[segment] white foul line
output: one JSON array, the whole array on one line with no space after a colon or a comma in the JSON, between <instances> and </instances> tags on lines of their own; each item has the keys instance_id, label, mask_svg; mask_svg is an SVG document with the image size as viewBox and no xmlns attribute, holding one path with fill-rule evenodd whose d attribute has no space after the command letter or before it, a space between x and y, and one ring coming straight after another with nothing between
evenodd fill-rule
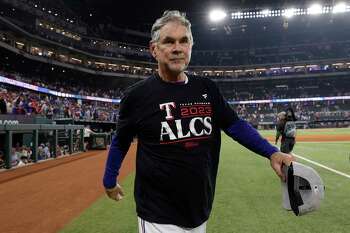
<instances>
[{"instance_id":1,"label":"white foul line","mask_svg":"<svg viewBox=\"0 0 350 233\"><path fill-rule=\"evenodd\" d=\"M319 163L313 161L303 157L299 155L297 155L293 153L293 157L294 156L296 157L304 160L315 165L323 168L330 171L342 176L346 177L350 179L350 175L347 174L336 170L328 167Z\"/></svg>"}]
</instances>

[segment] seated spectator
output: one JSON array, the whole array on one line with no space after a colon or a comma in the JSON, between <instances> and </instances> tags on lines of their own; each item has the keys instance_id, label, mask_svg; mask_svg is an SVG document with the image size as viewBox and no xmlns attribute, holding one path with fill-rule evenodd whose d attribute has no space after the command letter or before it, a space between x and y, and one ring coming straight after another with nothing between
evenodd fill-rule
<instances>
[{"instance_id":1,"label":"seated spectator","mask_svg":"<svg viewBox=\"0 0 350 233\"><path fill-rule=\"evenodd\" d=\"M23 146L22 149L23 147L22 152L22 154L20 158L22 162L24 162L26 164L30 162L31 162L31 158L32 152L30 147Z\"/></svg>"},{"instance_id":2,"label":"seated spectator","mask_svg":"<svg viewBox=\"0 0 350 233\"><path fill-rule=\"evenodd\" d=\"M4 98L4 95L1 90L0 95L0 114L7 114L7 104Z\"/></svg>"},{"instance_id":3,"label":"seated spectator","mask_svg":"<svg viewBox=\"0 0 350 233\"><path fill-rule=\"evenodd\" d=\"M63 148L64 154L66 154L64 155L69 154L69 149L68 145L64 145Z\"/></svg>"},{"instance_id":4,"label":"seated spectator","mask_svg":"<svg viewBox=\"0 0 350 233\"><path fill-rule=\"evenodd\" d=\"M56 145L56 157L61 156L62 156L64 152L63 151L59 145Z\"/></svg>"},{"instance_id":5,"label":"seated spectator","mask_svg":"<svg viewBox=\"0 0 350 233\"><path fill-rule=\"evenodd\" d=\"M50 148L50 144L48 143L46 143L43 150L44 151L44 155L45 159L51 158Z\"/></svg>"},{"instance_id":6,"label":"seated spectator","mask_svg":"<svg viewBox=\"0 0 350 233\"><path fill-rule=\"evenodd\" d=\"M0 169L6 168L5 167L5 157L3 152L1 150L0 153Z\"/></svg>"},{"instance_id":7,"label":"seated spectator","mask_svg":"<svg viewBox=\"0 0 350 233\"><path fill-rule=\"evenodd\" d=\"M11 160L10 162L12 167L16 167L19 163L19 158L15 148L12 148L11 150L11 154L10 156Z\"/></svg>"},{"instance_id":8,"label":"seated spectator","mask_svg":"<svg viewBox=\"0 0 350 233\"><path fill-rule=\"evenodd\" d=\"M42 142L38 147L38 160L42 160L45 159L45 155L44 148L45 146Z\"/></svg>"}]
</instances>

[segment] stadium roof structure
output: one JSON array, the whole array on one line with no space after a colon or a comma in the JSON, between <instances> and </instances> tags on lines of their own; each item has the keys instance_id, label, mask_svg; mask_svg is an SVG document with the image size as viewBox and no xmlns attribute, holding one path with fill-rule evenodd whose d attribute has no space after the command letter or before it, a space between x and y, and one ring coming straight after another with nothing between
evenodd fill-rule
<instances>
[{"instance_id":1,"label":"stadium roof structure","mask_svg":"<svg viewBox=\"0 0 350 233\"><path fill-rule=\"evenodd\" d=\"M156 18L160 16L165 10L171 10L176 9L185 12L193 22L194 26L208 20L210 10L217 8L225 9L228 15L240 17L240 13L257 11L257 16L266 17L275 13L271 10L289 10L283 13L288 17L299 12L293 12L293 10L303 9L303 13L318 14L319 10L318 3L321 7L326 6L333 6L338 5L334 12L340 13L344 10L342 4L349 5L350 3L345 0L329 1L331 0L317 0L313 1L299 0L284 0L280 1L266 0L221 0L217 1L209 0L199 0L165 1L161 0L145 1L140 1L130 0L126 1L102 0L60 0L79 15L90 22L110 22L117 26L122 26L137 29L149 28ZM333 8L327 8L328 11L333 11ZM247 16L254 17L248 14Z\"/></svg>"},{"instance_id":2,"label":"stadium roof structure","mask_svg":"<svg viewBox=\"0 0 350 233\"><path fill-rule=\"evenodd\" d=\"M214 50L248 48L253 48L274 46L278 44L299 43L314 43L337 40L348 40L350 32L350 0L317 0L313 1L299 0L284 0L280 1L264 0L215 0L193 0L171 1L156 0L152 1L140 1L90 0L32 0L37 3L39 8L51 12L50 7L69 12L69 18L71 22L80 21L87 25L87 35L103 39L141 45L147 47L150 39L150 29L156 18L160 17L165 10L172 10L176 9L186 13L192 24L192 30L195 40L195 50ZM209 17L211 9L222 9L226 12L217 12L213 15L216 22L210 21Z\"/></svg>"},{"instance_id":3,"label":"stadium roof structure","mask_svg":"<svg viewBox=\"0 0 350 233\"><path fill-rule=\"evenodd\" d=\"M346 16L348 22L350 15L350 2L346 0L338 0L334 1L326 0L317 0L313 1L299 0L284 0L280 1L264 0L221 0L217 1L209 0L193 0L171 1L156 0L152 1L138 1L130 0L126 1L102 0L59 0L64 2L71 10L76 12L85 21L92 24L97 24L112 25L119 28L125 28L147 33L149 33L150 29L156 18L160 17L165 10L172 10L176 9L186 13L192 24L192 29L194 33L203 36L203 30L207 33L218 33L236 36L238 32L245 32L249 29L251 24L264 29L268 28L271 29L275 23L278 25L277 30L277 34L279 29L288 29L296 18L301 18L308 15L311 20L322 18L322 25L328 25L328 22L334 18L340 18ZM219 8L225 10L226 16L224 22L210 22L209 18L210 10ZM307 22L298 23L297 24L307 25ZM323 17L317 17L320 15L327 15ZM273 20L272 24L269 20ZM254 35L258 34L254 31Z\"/></svg>"}]
</instances>

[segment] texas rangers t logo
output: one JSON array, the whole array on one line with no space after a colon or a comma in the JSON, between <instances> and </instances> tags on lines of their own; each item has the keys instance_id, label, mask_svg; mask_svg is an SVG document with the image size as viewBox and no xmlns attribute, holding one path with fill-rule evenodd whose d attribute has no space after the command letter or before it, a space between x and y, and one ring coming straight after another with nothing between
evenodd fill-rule
<instances>
[{"instance_id":1,"label":"texas rangers t logo","mask_svg":"<svg viewBox=\"0 0 350 233\"><path fill-rule=\"evenodd\" d=\"M171 112L171 107L173 108L177 108L175 107L175 103L173 102L169 102L167 103L163 103L159 105L161 110L164 110L165 108L166 112L166 120L173 120L174 118Z\"/></svg>"}]
</instances>

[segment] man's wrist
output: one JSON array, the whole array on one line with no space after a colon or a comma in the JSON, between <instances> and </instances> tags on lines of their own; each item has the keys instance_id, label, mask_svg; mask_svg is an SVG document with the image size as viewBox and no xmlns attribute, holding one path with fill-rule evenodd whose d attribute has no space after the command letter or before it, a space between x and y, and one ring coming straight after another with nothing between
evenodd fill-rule
<instances>
[{"instance_id":1,"label":"man's wrist","mask_svg":"<svg viewBox=\"0 0 350 233\"><path fill-rule=\"evenodd\" d=\"M276 155L280 152L278 148L274 147L275 148L271 150L269 154L269 157L268 157L271 161L272 156L275 155Z\"/></svg>"},{"instance_id":2,"label":"man's wrist","mask_svg":"<svg viewBox=\"0 0 350 233\"><path fill-rule=\"evenodd\" d=\"M117 185L111 188L105 188L106 191L109 192L115 191L117 189Z\"/></svg>"}]
</instances>

